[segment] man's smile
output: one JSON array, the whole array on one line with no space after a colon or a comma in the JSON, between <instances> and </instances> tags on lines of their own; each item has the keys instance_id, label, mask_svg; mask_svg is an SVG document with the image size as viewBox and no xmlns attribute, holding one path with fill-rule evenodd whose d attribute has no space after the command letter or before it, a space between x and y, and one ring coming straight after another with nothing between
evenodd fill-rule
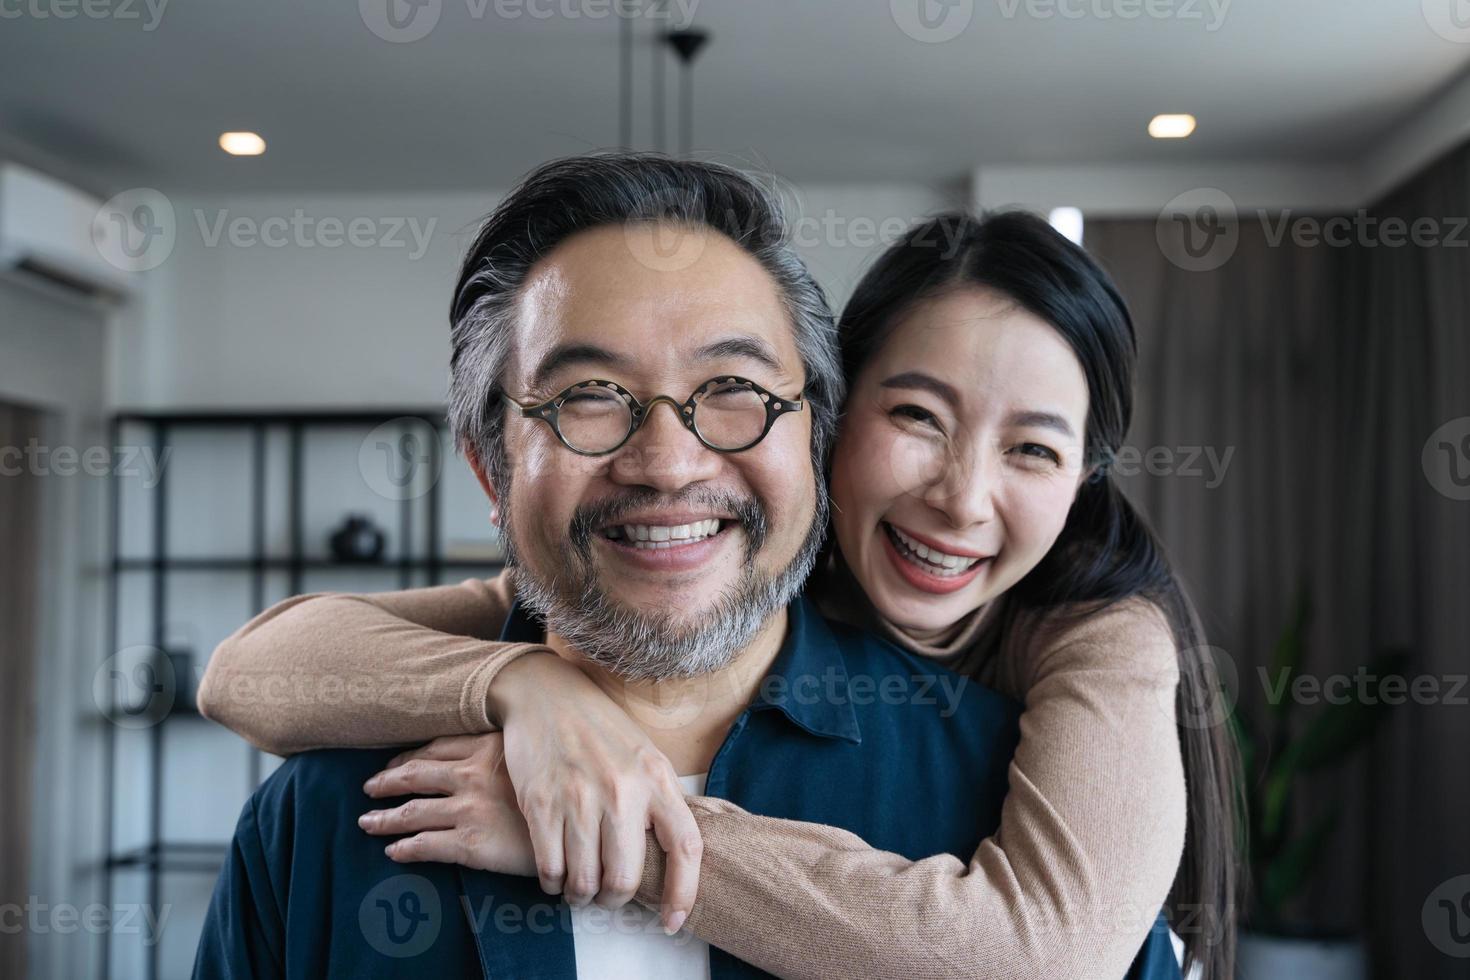
<instances>
[{"instance_id":1,"label":"man's smile","mask_svg":"<svg viewBox=\"0 0 1470 980\"><path fill-rule=\"evenodd\" d=\"M623 522L605 527L596 537L618 560L649 571L675 572L697 569L724 550L727 542L739 528L739 522L735 519L710 517L685 520L682 515L674 518L662 518L660 523Z\"/></svg>"}]
</instances>

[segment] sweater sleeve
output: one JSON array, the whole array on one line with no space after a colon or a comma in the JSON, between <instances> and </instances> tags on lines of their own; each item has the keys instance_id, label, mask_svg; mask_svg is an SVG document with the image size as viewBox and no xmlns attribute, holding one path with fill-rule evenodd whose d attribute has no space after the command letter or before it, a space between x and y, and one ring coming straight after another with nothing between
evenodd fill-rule
<instances>
[{"instance_id":1,"label":"sweater sleeve","mask_svg":"<svg viewBox=\"0 0 1470 980\"><path fill-rule=\"evenodd\" d=\"M698 936L767 971L786 978L857 977L1117 978L1124 976L1168 894L1181 856L1185 830L1185 785L1173 703L1179 673L1172 634L1155 606L1132 601L1050 635L1040 635L1018 670L1025 692L1020 741L1009 770L1009 790L997 833L983 842L968 863L946 854L916 861L871 848L851 833L822 825L759 817L717 798L690 798L705 843L700 889L688 926ZM650 840L639 902L656 907L662 886L663 853Z\"/></svg>"},{"instance_id":2,"label":"sweater sleeve","mask_svg":"<svg viewBox=\"0 0 1470 980\"><path fill-rule=\"evenodd\" d=\"M480 733L495 730L486 713L486 693L499 670L522 654L551 651L536 644L498 642L497 638L515 598L505 573L490 580L471 579L455 585L373 594L312 593L286 599L260 613L219 644L209 661L197 694L200 712L268 752L287 755L322 747L372 747L425 742L442 735Z\"/></svg>"}]
</instances>

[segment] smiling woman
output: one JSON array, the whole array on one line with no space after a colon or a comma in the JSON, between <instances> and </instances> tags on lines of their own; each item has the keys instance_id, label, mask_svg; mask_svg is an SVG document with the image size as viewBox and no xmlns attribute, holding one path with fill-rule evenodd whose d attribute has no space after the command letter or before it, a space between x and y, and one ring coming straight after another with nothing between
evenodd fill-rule
<instances>
[{"instance_id":1,"label":"smiling woman","mask_svg":"<svg viewBox=\"0 0 1470 980\"><path fill-rule=\"evenodd\" d=\"M869 599L888 620L911 630L944 628L1008 589L1038 563L1060 534L1080 482L1086 477L1082 436L1088 413L1088 382L1071 348L1056 329L993 287L960 283L915 301L897 320L852 385L833 467L833 495L844 503L834 517L845 560L862 582Z\"/></svg>"}]
</instances>

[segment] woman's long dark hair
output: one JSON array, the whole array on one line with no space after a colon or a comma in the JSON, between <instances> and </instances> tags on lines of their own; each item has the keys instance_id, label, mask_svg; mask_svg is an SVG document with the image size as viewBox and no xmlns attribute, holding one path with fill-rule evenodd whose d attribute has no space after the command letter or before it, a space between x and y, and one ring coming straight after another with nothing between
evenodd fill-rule
<instances>
[{"instance_id":1,"label":"woman's long dark hair","mask_svg":"<svg viewBox=\"0 0 1470 980\"><path fill-rule=\"evenodd\" d=\"M1224 724L1199 724L1200 706L1220 703L1198 620L1153 531L1116 484L1108 469L1131 424L1137 347L1132 319L1116 286L1092 258L1034 214L1012 210L982 217L951 212L923 221L887 250L863 278L840 318L839 331L848 390L852 393L861 370L913 304L952 288L977 286L995 289L1052 326L1068 341L1084 371L1090 396L1084 448L1092 473L1082 484L1057 541L1040 563L1011 589L981 644L998 647L999 638L1051 617L1089 614L1125 599L1143 596L1167 615L1180 653L1176 713L1186 781L1188 813L1184 855L1169 897L1169 916L1186 945L1185 973L1197 961L1207 980L1233 978L1238 864L1238 753Z\"/></svg>"}]
</instances>

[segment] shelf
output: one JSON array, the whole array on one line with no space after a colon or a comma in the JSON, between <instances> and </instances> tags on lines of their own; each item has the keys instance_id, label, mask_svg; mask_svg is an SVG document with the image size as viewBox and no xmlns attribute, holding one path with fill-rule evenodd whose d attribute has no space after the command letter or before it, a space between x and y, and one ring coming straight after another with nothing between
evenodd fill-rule
<instances>
[{"instance_id":1,"label":"shelf","mask_svg":"<svg viewBox=\"0 0 1470 980\"><path fill-rule=\"evenodd\" d=\"M136 484L111 479L109 514L111 549L103 570L108 576L108 632L116 649L125 623L131 633L147 624L154 647L165 648L167 630L178 620L192 620L200 595L177 586L205 584L199 580L169 577L218 572L230 576L213 584L243 592L252 611L261 612L283 584L290 595L308 591L322 571L375 573L359 577L355 590L404 588L491 574L504 567L504 557L476 554L475 545L496 543L474 533L456 540L441 524L445 481L435 481L430 492L398 501L400 533L394 548L402 554L371 562L339 561L329 555L320 536L308 532L308 440L326 432L339 441L353 428L369 429L390 422L432 427L429 450L441 463L449 430L442 405L400 407L276 409L260 412L191 408L175 411L124 411L111 418L112 445L143 443L160 452L177 442L180 433L222 430L245 438L249 504L228 520L244 533L233 552L176 555L176 547L208 548L208 544L170 526L170 501L181 498L167 467L137 505L151 513L145 534L134 547L143 554L122 554L124 487L136 494ZM187 722L187 730L168 735L164 723L136 729L105 724L106 868L103 905L112 903L115 876L141 877L150 905L162 907L161 879L171 872L215 876L231 854L228 842L165 842L164 825L175 784L171 754L203 733L196 707L183 705L156 720ZM147 780L146 836L151 844L128 848L117 844L116 787L121 778ZM261 751L251 749L245 789L252 792L261 784ZM113 961L111 937L103 935L97 975L108 980ZM154 980L160 976L160 946L149 946L142 976ZM462 541L475 557L442 554L444 544ZM234 826L200 829L204 835L228 838ZM126 755L119 756L120 735L129 732ZM271 520L283 519L278 538Z\"/></svg>"},{"instance_id":2,"label":"shelf","mask_svg":"<svg viewBox=\"0 0 1470 980\"><path fill-rule=\"evenodd\" d=\"M147 845L110 856L106 862L109 869L136 869L165 872L181 872L218 873L229 853L230 845L226 843L194 842L176 842Z\"/></svg>"},{"instance_id":3,"label":"shelf","mask_svg":"<svg viewBox=\"0 0 1470 980\"><path fill-rule=\"evenodd\" d=\"M144 558L122 558L114 562L114 569L120 571L252 571L259 569L270 571L287 571L297 568L305 569L366 570L400 571L405 568L419 570L435 568L452 569L478 569L503 567L503 558L470 559L464 558L444 558L431 560L426 558L398 559L369 562L342 561L333 559L302 559L298 561L287 558L267 558L259 560L247 557L227 556L200 556L196 557L178 557L159 560Z\"/></svg>"},{"instance_id":4,"label":"shelf","mask_svg":"<svg viewBox=\"0 0 1470 980\"><path fill-rule=\"evenodd\" d=\"M157 412L127 411L117 413L114 418L119 424L161 424L184 427L242 427L249 428L287 425L316 426L320 425L339 426L373 424L404 418L418 419L440 427L448 427L445 411L441 408L377 408L369 411L335 409L251 412L223 411L211 409Z\"/></svg>"}]
</instances>

